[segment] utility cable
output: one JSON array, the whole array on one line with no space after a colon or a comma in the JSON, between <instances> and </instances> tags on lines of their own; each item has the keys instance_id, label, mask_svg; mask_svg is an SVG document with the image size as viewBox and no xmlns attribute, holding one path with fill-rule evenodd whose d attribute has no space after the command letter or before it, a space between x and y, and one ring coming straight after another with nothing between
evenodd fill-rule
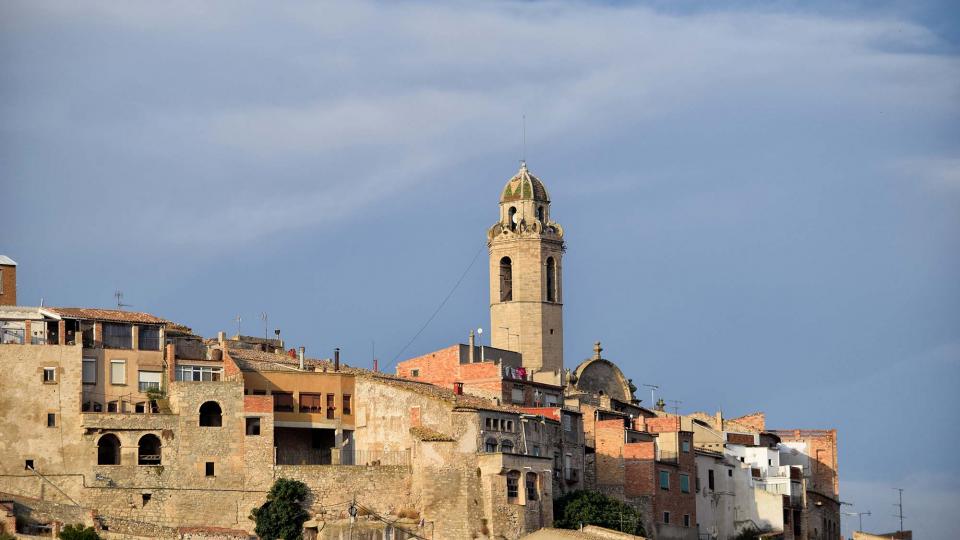
<instances>
[{"instance_id":1,"label":"utility cable","mask_svg":"<svg viewBox=\"0 0 960 540\"><path fill-rule=\"evenodd\" d=\"M443 300L437 307L432 314L416 333L398 353L394 357L386 367L388 369L395 364L398 359L408 348L422 333L434 319L459 287L462 282L472 268L483 249L486 245L485 241L477 251L472 260Z\"/></svg>"}]
</instances>

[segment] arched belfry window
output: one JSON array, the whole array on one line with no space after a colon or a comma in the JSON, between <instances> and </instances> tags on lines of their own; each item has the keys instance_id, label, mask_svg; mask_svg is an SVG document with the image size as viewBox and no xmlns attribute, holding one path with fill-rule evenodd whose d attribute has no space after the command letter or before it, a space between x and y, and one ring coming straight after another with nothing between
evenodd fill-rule
<instances>
[{"instance_id":1,"label":"arched belfry window","mask_svg":"<svg viewBox=\"0 0 960 540\"><path fill-rule=\"evenodd\" d=\"M508 257L503 257L500 261L500 302L512 301L512 260Z\"/></svg>"},{"instance_id":2,"label":"arched belfry window","mask_svg":"<svg viewBox=\"0 0 960 540\"><path fill-rule=\"evenodd\" d=\"M548 302L557 302L556 279L556 263L554 257L548 257L546 264L546 296Z\"/></svg>"},{"instance_id":3,"label":"arched belfry window","mask_svg":"<svg viewBox=\"0 0 960 540\"><path fill-rule=\"evenodd\" d=\"M120 442L116 435L112 434L106 434L99 439L97 444L98 448L98 465L120 465Z\"/></svg>"},{"instance_id":4,"label":"arched belfry window","mask_svg":"<svg viewBox=\"0 0 960 540\"><path fill-rule=\"evenodd\" d=\"M509 209L508 216L509 226L511 230L516 230L516 216L517 210L514 206Z\"/></svg>"},{"instance_id":5,"label":"arched belfry window","mask_svg":"<svg viewBox=\"0 0 960 540\"><path fill-rule=\"evenodd\" d=\"M542 206L538 206L537 211L537 218L541 223L545 223L545 218L544 207Z\"/></svg>"},{"instance_id":6,"label":"arched belfry window","mask_svg":"<svg viewBox=\"0 0 960 540\"><path fill-rule=\"evenodd\" d=\"M209 401L202 404L199 411L199 425L202 427L218 427L222 426L222 410L218 403L213 401Z\"/></svg>"}]
</instances>

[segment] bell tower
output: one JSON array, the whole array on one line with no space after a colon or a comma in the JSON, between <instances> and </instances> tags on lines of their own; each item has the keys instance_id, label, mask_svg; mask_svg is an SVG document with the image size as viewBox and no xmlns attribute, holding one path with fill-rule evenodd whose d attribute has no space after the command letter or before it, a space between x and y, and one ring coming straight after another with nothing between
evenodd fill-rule
<instances>
[{"instance_id":1,"label":"bell tower","mask_svg":"<svg viewBox=\"0 0 960 540\"><path fill-rule=\"evenodd\" d=\"M542 182L529 171L523 161L519 170L507 183L500 196L499 219L488 231L490 277L491 344L495 347L521 352L524 367L533 372L561 372L563 368L562 273L562 257L565 249L562 226L551 220L550 198ZM550 378L544 373L537 380L546 380Z\"/></svg>"}]
</instances>

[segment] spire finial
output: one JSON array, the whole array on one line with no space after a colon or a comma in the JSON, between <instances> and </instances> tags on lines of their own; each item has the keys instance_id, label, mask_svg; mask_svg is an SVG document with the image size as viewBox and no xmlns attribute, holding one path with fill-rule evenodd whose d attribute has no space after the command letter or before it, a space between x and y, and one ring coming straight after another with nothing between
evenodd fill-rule
<instances>
[{"instance_id":1,"label":"spire finial","mask_svg":"<svg viewBox=\"0 0 960 540\"><path fill-rule=\"evenodd\" d=\"M601 353L603 349L601 346L601 342L597 340L594 347L595 359L601 359Z\"/></svg>"}]
</instances>

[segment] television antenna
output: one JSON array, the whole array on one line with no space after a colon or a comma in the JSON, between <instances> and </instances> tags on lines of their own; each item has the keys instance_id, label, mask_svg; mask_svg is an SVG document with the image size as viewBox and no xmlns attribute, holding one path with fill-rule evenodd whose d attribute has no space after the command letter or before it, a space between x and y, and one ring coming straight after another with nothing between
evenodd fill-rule
<instances>
[{"instance_id":1,"label":"television antenna","mask_svg":"<svg viewBox=\"0 0 960 540\"><path fill-rule=\"evenodd\" d=\"M904 490L903 488L891 488L899 491L899 502L893 505L898 507L898 514L893 517L898 517L900 522L900 526L899 530L903 532L903 519L904 521L903 511L902 494Z\"/></svg>"},{"instance_id":2,"label":"television antenna","mask_svg":"<svg viewBox=\"0 0 960 540\"><path fill-rule=\"evenodd\" d=\"M124 295L121 290L117 289L113 295L116 299L117 310L121 310L125 307L133 307L129 304L123 303L123 299Z\"/></svg>"},{"instance_id":3,"label":"television antenna","mask_svg":"<svg viewBox=\"0 0 960 540\"><path fill-rule=\"evenodd\" d=\"M858 530L863 532L862 517L865 515L869 516L872 515L870 511L864 512L842 512L843 515L852 516L859 516L859 526Z\"/></svg>"},{"instance_id":4,"label":"television antenna","mask_svg":"<svg viewBox=\"0 0 960 540\"><path fill-rule=\"evenodd\" d=\"M241 334L241 325L242 319L241 315L238 314L234 320L236 322L237 326L237 333L238 339Z\"/></svg>"},{"instance_id":5,"label":"television antenna","mask_svg":"<svg viewBox=\"0 0 960 540\"><path fill-rule=\"evenodd\" d=\"M650 402L650 406L653 407L655 403L654 397L655 393L655 390L659 389L659 385L649 384L643 384L644 387L646 387L650 388L651 396Z\"/></svg>"},{"instance_id":6,"label":"television antenna","mask_svg":"<svg viewBox=\"0 0 960 540\"><path fill-rule=\"evenodd\" d=\"M674 409L674 414L678 416L679 404L680 404L684 403L682 401L678 400L667 400L668 402L672 404L672 408Z\"/></svg>"},{"instance_id":7,"label":"television antenna","mask_svg":"<svg viewBox=\"0 0 960 540\"><path fill-rule=\"evenodd\" d=\"M262 322L263 320L264 326L264 339L268 341L268 314L265 312L261 312L260 316L259 317ZM239 335L239 330L238 333Z\"/></svg>"}]
</instances>

